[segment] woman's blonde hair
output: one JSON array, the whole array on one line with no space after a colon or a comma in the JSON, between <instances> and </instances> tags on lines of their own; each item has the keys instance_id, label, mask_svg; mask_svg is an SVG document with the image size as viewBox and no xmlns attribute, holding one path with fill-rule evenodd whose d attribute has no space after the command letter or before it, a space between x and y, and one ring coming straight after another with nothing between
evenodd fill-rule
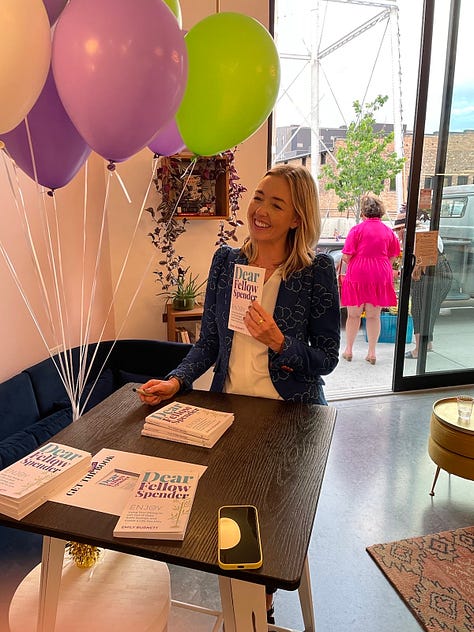
<instances>
[{"instance_id":1,"label":"woman's blonde hair","mask_svg":"<svg viewBox=\"0 0 474 632\"><path fill-rule=\"evenodd\" d=\"M286 279L289 275L310 265L315 255L315 247L319 239L321 231L321 221L319 209L319 198L316 184L310 172L305 167L288 165L280 165L274 167L266 172L265 176L283 177L289 185L292 204L299 221L298 226L288 232L287 241L287 254L286 259L280 267L282 278ZM257 259L258 251L257 245L248 237L242 247L242 251L247 257L250 264Z\"/></svg>"}]
</instances>

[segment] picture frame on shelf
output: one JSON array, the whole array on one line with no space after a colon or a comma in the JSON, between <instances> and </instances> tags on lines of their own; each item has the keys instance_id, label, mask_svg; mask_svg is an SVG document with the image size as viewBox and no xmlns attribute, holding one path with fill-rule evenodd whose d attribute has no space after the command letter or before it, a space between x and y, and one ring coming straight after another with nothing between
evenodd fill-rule
<instances>
[{"instance_id":1,"label":"picture frame on shelf","mask_svg":"<svg viewBox=\"0 0 474 632\"><path fill-rule=\"evenodd\" d=\"M230 217L229 200L229 174L228 161L225 156L219 156L203 157L185 153L162 158L158 177L162 179L161 188L164 202L169 206L176 206L176 218L199 219L226 219Z\"/></svg>"}]
</instances>

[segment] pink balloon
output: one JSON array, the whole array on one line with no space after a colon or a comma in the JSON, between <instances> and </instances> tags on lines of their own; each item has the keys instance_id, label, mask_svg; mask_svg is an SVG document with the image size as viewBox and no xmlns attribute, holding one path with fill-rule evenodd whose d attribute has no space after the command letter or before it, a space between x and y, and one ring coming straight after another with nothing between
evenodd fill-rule
<instances>
[{"instance_id":1,"label":"pink balloon","mask_svg":"<svg viewBox=\"0 0 474 632\"><path fill-rule=\"evenodd\" d=\"M41 185L53 189L59 188L67 184L76 174L87 159L91 150L76 130L68 116L59 98L51 69L44 87L37 101L27 116L28 125L30 132L37 180ZM25 121L23 120L16 128L5 134L0 135L8 152L22 170L35 181L35 174Z\"/></svg>"},{"instance_id":2,"label":"pink balloon","mask_svg":"<svg viewBox=\"0 0 474 632\"><path fill-rule=\"evenodd\" d=\"M156 154L164 156L170 156L185 150L185 144L180 135L175 119L173 118L162 128L147 147Z\"/></svg>"},{"instance_id":3,"label":"pink balloon","mask_svg":"<svg viewBox=\"0 0 474 632\"><path fill-rule=\"evenodd\" d=\"M123 161L147 146L159 129L174 117L183 95L187 77L187 53L183 35L173 14L162 0L82 0L69 3L63 11L56 25L53 41L53 70L58 91L64 106L75 126L86 141L96 152L108 160Z\"/></svg>"},{"instance_id":4,"label":"pink balloon","mask_svg":"<svg viewBox=\"0 0 474 632\"><path fill-rule=\"evenodd\" d=\"M54 24L67 3L68 0L43 0L48 16L51 25L55 25Z\"/></svg>"}]
</instances>

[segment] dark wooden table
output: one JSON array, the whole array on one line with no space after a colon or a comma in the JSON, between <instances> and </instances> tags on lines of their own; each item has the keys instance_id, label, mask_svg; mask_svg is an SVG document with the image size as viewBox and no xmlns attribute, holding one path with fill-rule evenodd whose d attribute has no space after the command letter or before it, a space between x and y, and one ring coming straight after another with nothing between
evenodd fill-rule
<instances>
[{"instance_id":1,"label":"dark wooden table","mask_svg":"<svg viewBox=\"0 0 474 632\"><path fill-rule=\"evenodd\" d=\"M270 584L286 590L299 589L306 629L314 629L308 567L306 557L335 422L335 408L243 396L194 391L178 396L179 400L205 407L234 412L235 422L213 448L209 449L140 436L145 415L152 409L140 403L130 384L122 388L54 437L58 442L95 453L104 447L206 465L207 469L199 482L184 542L114 538L112 534L117 516L51 502L46 503L18 522L0 514L0 524L44 535L42 600L47 600L44 591L50 588L55 573L59 585L60 577L56 559L54 571L51 561L58 549L57 541L73 540L219 575L226 632L266 629L263 585ZM225 504L252 504L258 507L264 563L260 570L223 571L217 565L217 510ZM239 590L247 612L239 612ZM253 589L255 598L254 606L249 596ZM46 629L40 618L38 629ZM250 615L253 628L249 627Z\"/></svg>"}]
</instances>

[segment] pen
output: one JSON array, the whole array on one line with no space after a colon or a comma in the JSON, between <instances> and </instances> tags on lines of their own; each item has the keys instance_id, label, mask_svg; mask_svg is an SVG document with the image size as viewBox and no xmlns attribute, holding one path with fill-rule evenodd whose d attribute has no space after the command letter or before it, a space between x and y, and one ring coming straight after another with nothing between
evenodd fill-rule
<instances>
[{"instance_id":1,"label":"pen","mask_svg":"<svg viewBox=\"0 0 474 632\"><path fill-rule=\"evenodd\" d=\"M141 388L135 388L135 386L132 390L137 393L142 395L147 396L153 395L153 394L146 391Z\"/></svg>"}]
</instances>

